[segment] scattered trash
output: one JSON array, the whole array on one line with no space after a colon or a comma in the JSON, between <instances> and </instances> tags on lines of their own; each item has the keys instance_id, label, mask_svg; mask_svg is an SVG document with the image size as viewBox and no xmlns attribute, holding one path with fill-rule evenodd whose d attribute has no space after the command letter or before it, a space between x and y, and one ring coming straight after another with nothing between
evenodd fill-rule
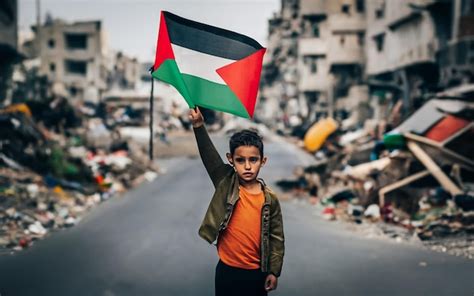
<instances>
[{"instance_id":1,"label":"scattered trash","mask_svg":"<svg viewBox=\"0 0 474 296\"><path fill-rule=\"evenodd\" d=\"M381 217L380 209L378 205L374 204L373 204L368 207L367 208L364 212L364 216L376 219L380 219Z\"/></svg>"},{"instance_id":2,"label":"scattered trash","mask_svg":"<svg viewBox=\"0 0 474 296\"><path fill-rule=\"evenodd\" d=\"M157 176L158 166L150 162L144 151L131 140L121 140L119 132L107 118L107 113L101 114L105 117L94 117L96 112L79 113L64 98L41 102L31 102L8 106L0 110L0 144L1 148L0 160L0 249L20 250L31 246L35 240L43 238L52 231L76 225L84 214L96 205L145 181L152 182ZM129 107L128 114L133 111Z\"/></svg>"},{"instance_id":3,"label":"scattered trash","mask_svg":"<svg viewBox=\"0 0 474 296\"><path fill-rule=\"evenodd\" d=\"M30 225L28 228L29 231L34 234L43 235L47 233L46 229L44 228L40 222L36 221L35 223Z\"/></svg>"},{"instance_id":4,"label":"scattered trash","mask_svg":"<svg viewBox=\"0 0 474 296\"><path fill-rule=\"evenodd\" d=\"M303 173L295 174L295 179L283 180L277 183L283 190L297 192L300 197L302 191L307 195L311 205L322 205L322 218L329 220L341 220L356 223L374 223L396 241L411 240L413 236L431 248L464 255L470 258L474 257L474 248L467 248L463 242L474 240L474 164L472 152L474 148L474 119L473 114L474 104L468 101L435 98L428 101L402 122L398 121L397 126L393 128L383 121L376 122L366 121L363 129L359 126L326 122L322 119L308 129L304 141L300 140L300 146L313 154L316 164L302 168ZM407 236L393 235L393 231L380 225L394 225L412 234ZM311 179L319 180L314 182L316 190L310 191ZM392 108L400 108L400 104L395 104ZM419 265L426 266L426 262Z\"/></svg>"},{"instance_id":5,"label":"scattered trash","mask_svg":"<svg viewBox=\"0 0 474 296\"><path fill-rule=\"evenodd\" d=\"M327 220L334 220L335 218L335 208L333 207L327 207L323 210L322 215L322 217Z\"/></svg>"},{"instance_id":6,"label":"scattered trash","mask_svg":"<svg viewBox=\"0 0 474 296\"><path fill-rule=\"evenodd\" d=\"M336 203L346 200L350 200L354 198L355 198L355 193L350 190L343 190L341 191L336 193L331 196L327 199L329 202Z\"/></svg>"},{"instance_id":7,"label":"scattered trash","mask_svg":"<svg viewBox=\"0 0 474 296\"><path fill-rule=\"evenodd\" d=\"M454 200L457 206L464 210L465 211L474 211L474 196L472 195L464 194L461 194L454 196Z\"/></svg>"},{"instance_id":8,"label":"scattered trash","mask_svg":"<svg viewBox=\"0 0 474 296\"><path fill-rule=\"evenodd\" d=\"M319 149L323 145L326 140L338 127L338 123L332 118L327 118L321 120L308 129L305 136L304 140L305 146L307 150L313 152Z\"/></svg>"}]
</instances>

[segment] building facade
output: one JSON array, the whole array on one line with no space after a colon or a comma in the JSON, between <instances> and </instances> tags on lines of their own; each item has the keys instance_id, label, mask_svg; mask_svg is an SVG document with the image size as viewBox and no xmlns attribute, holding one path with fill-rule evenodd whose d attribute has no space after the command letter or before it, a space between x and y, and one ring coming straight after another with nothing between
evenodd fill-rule
<instances>
[{"instance_id":1,"label":"building facade","mask_svg":"<svg viewBox=\"0 0 474 296\"><path fill-rule=\"evenodd\" d=\"M18 48L17 44L18 40L18 4L17 0L4 0L0 2L0 104L9 96L8 91L10 88L13 70L13 65L21 59L21 56L18 52Z\"/></svg>"},{"instance_id":2,"label":"building facade","mask_svg":"<svg viewBox=\"0 0 474 296\"><path fill-rule=\"evenodd\" d=\"M282 0L282 10L269 21L269 41L262 83L261 94L265 104L280 107L277 111L268 112L270 116L280 114L287 127L315 121L321 117L329 116L341 119L357 110L364 110L364 116L374 116L376 120L384 120L395 104L400 105L401 118L409 114L431 95L447 89L457 89L452 94L474 94L474 0ZM363 122L361 118L357 122L359 126Z\"/></svg>"},{"instance_id":3,"label":"building facade","mask_svg":"<svg viewBox=\"0 0 474 296\"><path fill-rule=\"evenodd\" d=\"M367 29L366 47L367 65L366 69L368 81L371 88L371 94L377 96L381 102L393 102L399 99L403 100L403 107L404 113L408 113L416 104L415 100L421 100L428 89L436 87L438 76L436 54L439 47L435 16L427 7L433 0L419 0L415 1L403 0L376 0L367 2Z\"/></svg>"},{"instance_id":4,"label":"building facade","mask_svg":"<svg viewBox=\"0 0 474 296\"><path fill-rule=\"evenodd\" d=\"M59 20L48 20L39 29L34 25L33 30L36 34L36 39L38 54L41 60L40 73L46 75L52 84L52 90L53 94L64 96L74 100L97 102L99 101L103 92L107 87L107 81L108 75L106 58L107 50L102 25L100 21L93 21L69 23Z\"/></svg>"},{"instance_id":5,"label":"building facade","mask_svg":"<svg viewBox=\"0 0 474 296\"><path fill-rule=\"evenodd\" d=\"M467 84L474 85L474 1L470 0L454 0L448 8L451 13L446 16L446 5L439 1L434 1L429 8L440 17L445 17L443 24L439 29L439 36L440 40L438 48L437 57L440 69L439 83L442 88L450 88Z\"/></svg>"},{"instance_id":6,"label":"building facade","mask_svg":"<svg viewBox=\"0 0 474 296\"><path fill-rule=\"evenodd\" d=\"M365 17L365 1L353 0L340 0L334 1L316 0L301 0L302 33L298 45L298 56L300 83L299 92L308 105L309 120L313 120L321 116L335 116L336 107L342 104L335 104L339 100L345 100L351 92L348 90L361 84L363 79L363 67L365 62L364 45L364 38L366 26ZM363 100L363 97L355 100Z\"/></svg>"},{"instance_id":7,"label":"building facade","mask_svg":"<svg viewBox=\"0 0 474 296\"><path fill-rule=\"evenodd\" d=\"M339 100L347 100L350 95L357 94L356 101L367 99L367 92L350 90L354 87L359 87L363 82L365 59L365 52L364 48L366 23L365 16L365 2L360 0L282 0L282 11L275 15L269 22L269 42L264 69L263 82L261 94L266 106L275 105L280 107L277 113L269 111L270 115L280 114L287 127L310 123L321 117L335 116L337 106L344 106L344 104L335 104Z\"/></svg>"},{"instance_id":8,"label":"building facade","mask_svg":"<svg viewBox=\"0 0 474 296\"><path fill-rule=\"evenodd\" d=\"M275 14L268 22L268 46L267 51L264 57L259 102L256 107L256 120L272 125L276 122L283 126L287 124L290 117L297 118L298 109L297 74L297 43L300 32L299 5L299 0L283 0L281 10Z\"/></svg>"}]
</instances>

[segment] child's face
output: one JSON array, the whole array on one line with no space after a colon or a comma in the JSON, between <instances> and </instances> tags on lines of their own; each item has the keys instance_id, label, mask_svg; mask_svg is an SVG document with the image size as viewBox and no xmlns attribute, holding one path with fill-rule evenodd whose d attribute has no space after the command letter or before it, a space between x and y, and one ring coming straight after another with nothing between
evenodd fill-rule
<instances>
[{"instance_id":1,"label":"child's face","mask_svg":"<svg viewBox=\"0 0 474 296\"><path fill-rule=\"evenodd\" d=\"M267 159L264 156L262 159L258 148L254 146L240 146L235 149L233 156L227 152L227 157L229 162L233 165L240 179L246 182L256 180L260 169L265 163Z\"/></svg>"}]
</instances>

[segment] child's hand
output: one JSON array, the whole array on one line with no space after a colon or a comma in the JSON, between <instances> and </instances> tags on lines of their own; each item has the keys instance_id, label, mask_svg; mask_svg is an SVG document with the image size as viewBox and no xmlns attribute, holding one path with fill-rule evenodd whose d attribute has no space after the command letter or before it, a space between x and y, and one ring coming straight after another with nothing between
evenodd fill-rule
<instances>
[{"instance_id":1,"label":"child's hand","mask_svg":"<svg viewBox=\"0 0 474 296\"><path fill-rule=\"evenodd\" d=\"M266 277L265 284L265 290L267 291L271 291L276 289L277 287L278 281L277 277L272 274L270 274Z\"/></svg>"},{"instance_id":2,"label":"child's hand","mask_svg":"<svg viewBox=\"0 0 474 296\"><path fill-rule=\"evenodd\" d=\"M197 128L203 125L204 121L204 119L198 107L194 108L196 109L190 109L189 114L189 118L194 128Z\"/></svg>"}]
</instances>

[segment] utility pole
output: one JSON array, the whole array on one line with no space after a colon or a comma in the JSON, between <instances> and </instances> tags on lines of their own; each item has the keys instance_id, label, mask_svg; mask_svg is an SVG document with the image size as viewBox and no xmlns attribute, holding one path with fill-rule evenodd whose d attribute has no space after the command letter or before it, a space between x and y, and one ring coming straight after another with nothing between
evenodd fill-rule
<instances>
[{"instance_id":1,"label":"utility pole","mask_svg":"<svg viewBox=\"0 0 474 296\"><path fill-rule=\"evenodd\" d=\"M40 0L36 0L36 43L38 56L41 56L41 5Z\"/></svg>"},{"instance_id":2,"label":"utility pole","mask_svg":"<svg viewBox=\"0 0 474 296\"><path fill-rule=\"evenodd\" d=\"M454 0L453 3L453 13L452 18L453 16L452 27L452 32L451 41L452 39L455 43L457 39L459 32L459 24L461 12L461 0Z\"/></svg>"},{"instance_id":3,"label":"utility pole","mask_svg":"<svg viewBox=\"0 0 474 296\"><path fill-rule=\"evenodd\" d=\"M37 25L38 27L41 23L41 18L40 20L41 15L40 2L40 0L36 0L36 13Z\"/></svg>"},{"instance_id":4,"label":"utility pole","mask_svg":"<svg viewBox=\"0 0 474 296\"><path fill-rule=\"evenodd\" d=\"M329 81L329 85L327 95L327 106L328 110L327 117L334 118L334 112L335 108L334 103L335 105L334 94L334 90L335 84L333 76L331 74Z\"/></svg>"}]
</instances>

